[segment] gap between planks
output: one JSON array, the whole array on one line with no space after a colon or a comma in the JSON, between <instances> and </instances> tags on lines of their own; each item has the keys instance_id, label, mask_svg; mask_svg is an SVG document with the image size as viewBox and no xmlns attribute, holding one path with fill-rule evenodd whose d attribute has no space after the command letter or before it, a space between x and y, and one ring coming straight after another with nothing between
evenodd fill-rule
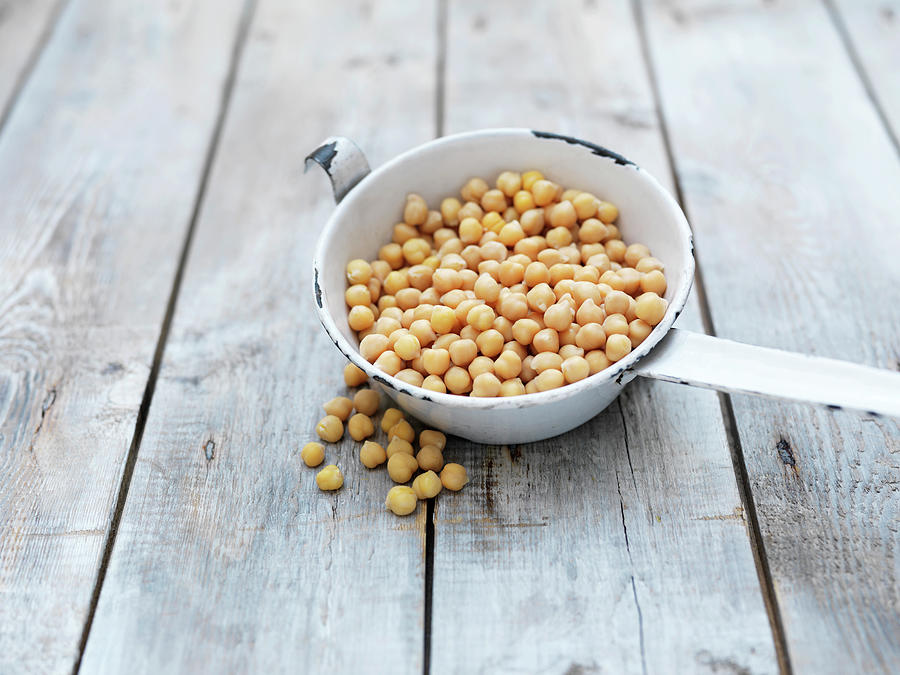
<instances>
[{"instance_id":1,"label":"gap between planks","mask_svg":"<svg viewBox=\"0 0 900 675\"><path fill-rule=\"evenodd\" d=\"M29 80L45 48L56 29L63 11L68 4L68 0L58 0L50 14L42 31L16 80L8 98L6 106L0 111L0 134L2 134L23 90L25 85Z\"/></svg>"},{"instance_id":2,"label":"gap between planks","mask_svg":"<svg viewBox=\"0 0 900 675\"><path fill-rule=\"evenodd\" d=\"M827 12L844 47L849 60L861 83L882 125L896 152L900 156L900 139L892 126L882 103L876 92L874 85L865 68L842 15L833 0L822 0Z\"/></svg>"},{"instance_id":3,"label":"gap between planks","mask_svg":"<svg viewBox=\"0 0 900 675\"><path fill-rule=\"evenodd\" d=\"M761 533L742 446L730 395L719 392L718 396L739 494L747 519L751 548L759 579L760 588L772 631L774 643L780 671L787 675L793 672L788 653L786 634ZM662 106L661 94L649 46L643 10L643 0L631 0L632 10L640 41L641 49L654 102L658 123L670 170L676 199L690 222L670 137L669 129ZM695 267L695 276L693 284L696 290L702 324L705 332L712 336L716 334L702 276L702 265L695 245L694 249ZM823 0L829 6L831 0ZM884 116L881 121L887 126Z\"/></svg>"},{"instance_id":4,"label":"gap between planks","mask_svg":"<svg viewBox=\"0 0 900 675\"><path fill-rule=\"evenodd\" d=\"M430 675L431 665L431 635L433 604L434 558L435 548L435 533L434 520L435 498L427 500L424 540L425 552L423 626L423 675ZM436 39L437 49L435 69L435 134L437 138L444 136L446 71L448 0L436 0Z\"/></svg>"},{"instance_id":5,"label":"gap between planks","mask_svg":"<svg viewBox=\"0 0 900 675\"><path fill-rule=\"evenodd\" d=\"M75 675L79 672L105 579L128 494L168 337L197 221L201 211L211 171L217 152L233 91L236 75L243 53L256 5L256 0L245 0L241 18L230 56L228 72L223 85L219 108L207 148L200 181L180 254L146 385L143 394L116 499L112 517L78 649L77 657L73 669Z\"/></svg>"}]
</instances>

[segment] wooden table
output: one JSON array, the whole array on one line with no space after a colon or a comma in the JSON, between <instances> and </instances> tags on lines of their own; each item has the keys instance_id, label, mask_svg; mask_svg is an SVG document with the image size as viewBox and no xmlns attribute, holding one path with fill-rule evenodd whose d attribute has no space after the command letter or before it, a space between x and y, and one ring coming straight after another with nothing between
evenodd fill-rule
<instances>
[{"instance_id":1,"label":"wooden table","mask_svg":"<svg viewBox=\"0 0 900 675\"><path fill-rule=\"evenodd\" d=\"M298 457L327 399L343 390L341 357L315 321L310 288L310 251L333 203L322 175L302 176L304 154L331 133L354 137L375 165L436 135L489 126L526 126L582 136L621 151L662 179L680 199L695 230L701 277L680 325L748 342L900 369L900 0L816 0L511 2L366 0L319 2L287 0L0 0L0 672L542 672L852 673L900 670L900 432L896 421L640 381L596 419L563 437L525 446L484 447L452 439L447 453L469 467L473 483L402 520L381 508L389 477L360 468L349 438L329 454L345 466L346 486L336 495L322 495Z\"/></svg>"}]
</instances>

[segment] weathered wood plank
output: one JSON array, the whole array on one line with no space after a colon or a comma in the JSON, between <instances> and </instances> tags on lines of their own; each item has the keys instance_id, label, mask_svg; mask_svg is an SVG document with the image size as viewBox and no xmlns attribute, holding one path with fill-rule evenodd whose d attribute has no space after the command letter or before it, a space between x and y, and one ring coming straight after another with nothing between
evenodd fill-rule
<instances>
[{"instance_id":1,"label":"weathered wood plank","mask_svg":"<svg viewBox=\"0 0 900 675\"><path fill-rule=\"evenodd\" d=\"M446 452L469 466L474 482L459 494L442 494L436 501L432 647L432 672L538 671L543 672L690 672L745 668L757 673L776 669L773 640L761 595L716 394L648 382L634 382L619 402L579 429L543 443L507 448L455 444ZM628 2L613 0L592 3L501 3L486 12L475 2L449 3L446 131L493 125L523 125L575 134L619 150L668 182L669 170L635 24ZM679 325L700 329L695 299ZM536 42L533 26L542 27Z\"/></svg>"},{"instance_id":2,"label":"weathered wood plank","mask_svg":"<svg viewBox=\"0 0 900 675\"><path fill-rule=\"evenodd\" d=\"M900 163L823 6L817 2L726 2L648 3L648 31L679 175L695 232L715 329L724 337L896 369L900 352L897 251L900 244L895 215L900 211ZM900 668L900 593L898 529L900 434L896 422L736 396L733 401L739 435L786 635L790 660L796 672L891 672Z\"/></svg>"},{"instance_id":3,"label":"weathered wood plank","mask_svg":"<svg viewBox=\"0 0 900 675\"><path fill-rule=\"evenodd\" d=\"M839 30L846 33L852 57L857 60L863 77L892 132L895 144L900 138L900 80L897 76L897 66L900 62L900 0L830 0L830 7L835 15Z\"/></svg>"},{"instance_id":4,"label":"weathered wood plank","mask_svg":"<svg viewBox=\"0 0 900 675\"><path fill-rule=\"evenodd\" d=\"M197 2L167 5L83 0L69 5L18 100L0 139L0 626L0 672L69 672L75 663L112 512L183 240L189 223L239 16L239 2Z\"/></svg>"},{"instance_id":5,"label":"weathered wood plank","mask_svg":"<svg viewBox=\"0 0 900 675\"><path fill-rule=\"evenodd\" d=\"M321 403L345 390L341 374L344 362L315 319L311 289L311 253L321 225L333 208L330 190L319 171L303 177L303 156L328 134L353 136L369 154L373 166L434 135L435 58L433 5L401 2L306 3L261 0L256 10L196 233L133 481L83 662L86 672L421 672L424 599L424 506L416 517L400 520L385 511L383 501L391 482L385 471L369 472L358 463L357 444L348 439L327 449L327 460L343 467L346 486L335 495L321 493L297 452L314 434Z\"/></svg>"},{"instance_id":6,"label":"weathered wood plank","mask_svg":"<svg viewBox=\"0 0 900 675\"><path fill-rule=\"evenodd\" d=\"M43 40L54 24L61 0L0 0L0 122L1 124L12 98L20 87L30 67L38 57L43 45Z\"/></svg>"}]
</instances>

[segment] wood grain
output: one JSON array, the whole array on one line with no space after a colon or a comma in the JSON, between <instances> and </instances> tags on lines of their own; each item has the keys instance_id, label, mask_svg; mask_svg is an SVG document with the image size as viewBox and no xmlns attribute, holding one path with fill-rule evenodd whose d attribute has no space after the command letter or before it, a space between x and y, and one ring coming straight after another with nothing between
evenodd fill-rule
<instances>
[{"instance_id":1,"label":"wood grain","mask_svg":"<svg viewBox=\"0 0 900 675\"><path fill-rule=\"evenodd\" d=\"M895 259L900 242L895 216L900 210L900 162L824 8L817 2L648 3L647 24L678 172L694 229L715 328L722 337L898 369L900 306L896 301L900 275ZM898 531L900 432L895 421L735 396L733 402L739 435L788 642L790 660L796 673L891 672L900 668L900 592Z\"/></svg>"},{"instance_id":2,"label":"wood grain","mask_svg":"<svg viewBox=\"0 0 900 675\"><path fill-rule=\"evenodd\" d=\"M0 570L0 672L69 672L75 663L114 504L182 244L189 223L240 10L237 2L200 2L164 5L83 0L69 6L20 96L0 139Z\"/></svg>"},{"instance_id":3,"label":"wood grain","mask_svg":"<svg viewBox=\"0 0 900 675\"><path fill-rule=\"evenodd\" d=\"M630 385L623 397L595 419L572 432L545 442L515 447L486 447L454 442L446 454L468 465L474 482L458 494L443 494L436 500L432 646L432 672L712 672L723 669L769 673L776 668L773 641L760 590L717 398L713 393L642 381ZM449 4L446 132L480 126L527 126L577 135L621 152L669 183L669 169L635 25L628 2L604 1L593 3L496 3L488 13L473 1ZM699 329L696 299L678 325ZM532 26L542 26L536 42Z\"/></svg>"},{"instance_id":4,"label":"wood grain","mask_svg":"<svg viewBox=\"0 0 900 675\"><path fill-rule=\"evenodd\" d=\"M319 492L314 471L301 464L299 449L314 437L321 403L345 391L342 376L344 361L314 318L310 258L320 227L334 207L326 178L317 171L303 177L303 156L329 134L350 135L368 152L372 167L434 135L435 67L434 6L399 2L307 3L261 0L256 10L194 240L160 376L116 544L83 661L85 672L421 672L423 667L424 575L424 505L415 516L400 520L384 510L384 498L392 483L384 470L370 472L357 461L358 444L348 439L327 448L326 460L342 467L346 485L336 495Z\"/></svg>"},{"instance_id":5,"label":"wood grain","mask_svg":"<svg viewBox=\"0 0 900 675\"><path fill-rule=\"evenodd\" d=\"M839 29L849 42L848 48L868 88L885 121L890 126L895 146L900 138L900 80L897 76L897 65L900 61L900 0L829 0Z\"/></svg>"},{"instance_id":6,"label":"wood grain","mask_svg":"<svg viewBox=\"0 0 900 675\"><path fill-rule=\"evenodd\" d=\"M18 89L42 50L44 40L51 30L56 20L61 0L0 0L0 128Z\"/></svg>"}]
</instances>

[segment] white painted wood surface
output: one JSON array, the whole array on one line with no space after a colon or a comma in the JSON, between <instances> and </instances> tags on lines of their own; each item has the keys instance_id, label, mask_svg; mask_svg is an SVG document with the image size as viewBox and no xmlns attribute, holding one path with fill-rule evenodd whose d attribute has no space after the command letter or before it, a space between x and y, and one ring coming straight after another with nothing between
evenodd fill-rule
<instances>
[{"instance_id":1,"label":"white painted wood surface","mask_svg":"<svg viewBox=\"0 0 900 675\"><path fill-rule=\"evenodd\" d=\"M723 337L898 370L900 320L897 215L900 210L900 162L823 5L817 2L759 2L734 6L724 2L648 3L647 20L652 52L679 175L694 229L715 329ZM898 582L900 433L896 421L735 396L732 403L794 671L804 673L895 672L900 668L900 586Z\"/></svg>"},{"instance_id":2,"label":"white painted wood surface","mask_svg":"<svg viewBox=\"0 0 900 675\"><path fill-rule=\"evenodd\" d=\"M68 6L0 135L0 672L70 672L75 664L118 488L202 169L238 16L237 2L197 2L174 5L78 0ZM12 31L18 38L35 33L33 20Z\"/></svg>"},{"instance_id":3,"label":"white painted wood surface","mask_svg":"<svg viewBox=\"0 0 900 675\"><path fill-rule=\"evenodd\" d=\"M45 40L54 26L61 0L0 0L0 121L1 123L17 91L26 79L31 68L41 52Z\"/></svg>"},{"instance_id":4,"label":"white painted wood surface","mask_svg":"<svg viewBox=\"0 0 900 675\"><path fill-rule=\"evenodd\" d=\"M851 52L872 95L892 130L895 143L900 139L900 80L897 70L900 59L900 0L830 0L835 11L839 30L845 30Z\"/></svg>"},{"instance_id":5,"label":"white painted wood surface","mask_svg":"<svg viewBox=\"0 0 900 675\"><path fill-rule=\"evenodd\" d=\"M400 520L384 509L384 498L392 483L384 470L370 472L358 462L358 444L348 439L327 449L326 459L344 469L345 485L337 494L322 494L315 485L315 470L303 466L298 450L314 436L321 403L343 392L343 360L314 318L310 273L313 243L334 202L324 174L303 175L303 157L328 135L337 133L357 139L374 165L434 135L435 70L434 7L405 2L299 3L288 0L260 0L253 20L196 233L131 489L83 663L83 672L421 672L423 667L424 571L424 504L415 516Z\"/></svg>"},{"instance_id":6,"label":"white painted wood surface","mask_svg":"<svg viewBox=\"0 0 900 675\"><path fill-rule=\"evenodd\" d=\"M440 495L436 501L431 672L712 672L726 668L770 673L776 669L774 645L760 590L717 397L712 393L641 380L630 385L620 402L575 431L539 444L497 448L455 442L446 454L468 465L474 482L457 495ZM621 152L669 183L669 169L630 3L614 0L594 3L496 4L488 11L476 2L449 3L446 72L446 133L482 126L528 126L577 135ZM695 299L678 325L700 329ZM530 26L543 27L537 43Z\"/></svg>"}]
</instances>

